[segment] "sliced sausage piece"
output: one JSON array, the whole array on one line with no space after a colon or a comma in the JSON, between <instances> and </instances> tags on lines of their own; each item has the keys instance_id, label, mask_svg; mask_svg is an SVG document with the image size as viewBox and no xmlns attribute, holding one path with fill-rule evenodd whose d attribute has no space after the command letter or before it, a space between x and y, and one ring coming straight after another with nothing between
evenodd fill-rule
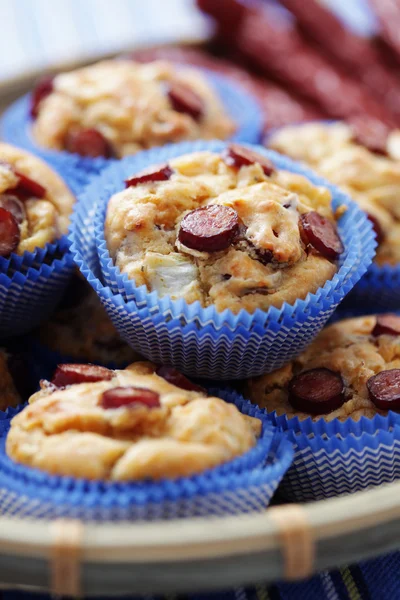
<instances>
[{"instance_id":1,"label":"sliced sausage piece","mask_svg":"<svg viewBox=\"0 0 400 600\"><path fill-rule=\"evenodd\" d=\"M203 101L190 87L179 82L171 82L167 90L167 94L174 110L178 112L189 114L196 121L200 120L204 113L204 106Z\"/></svg>"},{"instance_id":2,"label":"sliced sausage piece","mask_svg":"<svg viewBox=\"0 0 400 600\"><path fill-rule=\"evenodd\" d=\"M30 104L30 114L33 119L37 118L39 111L39 106L42 100L48 96L53 90L54 85L53 84L54 77L49 75L48 75L41 78L37 83L31 95Z\"/></svg>"},{"instance_id":3,"label":"sliced sausage piece","mask_svg":"<svg viewBox=\"0 0 400 600\"><path fill-rule=\"evenodd\" d=\"M325 368L314 368L316 369L307 370L292 378L289 384L289 403L297 410L312 414L326 414L341 407L345 400L345 388L343 380L340 374L329 369Z\"/></svg>"},{"instance_id":4,"label":"sliced sausage piece","mask_svg":"<svg viewBox=\"0 0 400 600\"><path fill-rule=\"evenodd\" d=\"M374 403L377 408L384 410L400 410L400 369L392 369L383 371L371 377L367 382L367 387L370 400Z\"/></svg>"},{"instance_id":5,"label":"sliced sausage piece","mask_svg":"<svg viewBox=\"0 0 400 600\"><path fill-rule=\"evenodd\" d=\"M23 204L19 198L15 195L10 193L0 194L0 206L8 211L13 215L19 225L25 217L25 209Z\"/></svg>"},{"instance_id":6,"label":"sliced sausage piece","mask_svg":"<svg viewBox=\"0 0 400 600\"><path fill-rule=\"evenodd\" d=\"M17 177L19 177L19 182L17 186L12 190L14 193L21 194L24 196L32 196L38 198L44 198L46 195L46 188L34 180L20 172L14 169L14 172Z\"/></svg>"},{"instance_id":7,"label":"sliced sausage piece","mask_svg":"<svg viewBox=\"0 0 400 600\"><path fill-rule=\"evenodd\" d=\"M115 154L111 144L104 136L101 132L94 128L88 128L70 132L68 133L65 140L65 147L68 152L75 153L87 157L98 158L96 157L112 158Z\"/></svg>"},{"instance_id":8,"label":"sliced sausage piece","mask_svg":"<svg viewBox=\"0 0 400 600\"><path fill-rule=\"evenodd\" d=\"M149 389L132 386L122 386L106 390L102 395L101 402L101 406L106 409L116 409L122 407L128 407L139 404L145 406L150 409L160 407L159 394Z\"/></svg>"},{"instance_id":9,"label":"sliced sausage piece","mask_svg":"<svg viewBox=\"0 0 400 600\"><path fill-rule=\"evenodd\" d=\"M350 127L355 142L365 147L372 152L383 155L387 154L387 141L391 128L380 120L370 117L367 115L355 115L348 119L347 122Z\"/></svg>"},{"instance_id":10,"label":"sliced sausage piece","mask_svg":"<svg viewBox=\"0 0 400 600\"><path fill-rule=\"evenodd\" d=\"M400 316L393 314L384 314L377 316L375 326L372 332L372 336L389 335L396 336L400 335Z\"/></svg>"},{"instance_id":11,"label":"sliced sausage piece","mask_svg":"<svg viewBox=\"0 0 400 600\"><path fill-rule=\"evenodd\" d=\"M200 386L192 382L176 369L172 367L161 366L156 369L156 374L164 379L169 383L175 386L188 391L194 391L204 393L206 394L206 390Z\"/></svg>"},{"instance_id":12,"label":"sliced sausage piece","mask_svg":"<svg viewBox=\"0 0 400 600\"><path fill-rule=\"evenodd\" d=\"M209 205L205 207L201 207L190 212L183 218L180 225L178 237L180 242L189 248L205 252L212 252L224 250L229 247L234 240L239 230L239 220L237 212L232 208L222 205Z\"/></svg>"},{"instance_id":13,"label":"sliced sausage piece","mask_svg":"<svg viewBox=\"0 0 400 600\"><path fill-rule=\"evenodd\" d=\"M20 241L20 230L19 225L15 217L10 211L0 207L0 256L5 257L9 257L12 252L17 248Z\"/></svg>"},{"instance_id":14,"label":"sliced sausage piece","mask_svg":"<svg viewBox=\"0 0 400 600\"><path fill-rule=\"evenodd\" d=\"M222 152L222 157L224 161L228 166L239 169L240 167L258 163L262 168L265 174L269 176L274 172L275 168L268 158L250 149L238 144L231 144Z\"/></svg>"},{"instance_id":15,"label":"sliced sausage piece","mask_svg":"<svg viewBox=\"0 0 400 600\"><path fill-rule=\"evenodd\" d=\"M336 227L332 222L315 211L312 211L301 215L300 220L303 240L307 244L311 245L323 256L331 260L336 260L344 250L343 244L338 234Z\"/></svg>"},{"instance_id":16,"label":"sliced sausage piece","mask_svg":"<svg viewBox=\"0 0 400 600\"><path fill-rule=\"evenodd\" d=\"M154 182L165 181L169 180L174 172L172 168L166 163L150 169L141 172L131 177L125 181L126 187L136 186L137 185Z\"/></svg>"},{"instance_id":17,"label":"sliced sausage piece","mask_svg":"<svg viewBox=\"0 0 400 600\"><path fill-rule=\"evenodd\" d=\"M60 388L70 385L88 382L95 382L105 380L111 380L115 373L111 370L101 366L90 364L62 364L57 367L51 383Z\"/></svg>"}]
</instances>

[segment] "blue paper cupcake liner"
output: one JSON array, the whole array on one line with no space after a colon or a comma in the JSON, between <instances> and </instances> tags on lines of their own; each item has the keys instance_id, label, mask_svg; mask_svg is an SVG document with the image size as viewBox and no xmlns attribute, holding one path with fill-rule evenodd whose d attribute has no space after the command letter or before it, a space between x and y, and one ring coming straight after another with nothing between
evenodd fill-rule
<instances>
[{"instance_id":1,"label":"blue paper cupcake liner","mask_svg":"<svg viewBox=\"0 0 400 600\"><path fill-rule=\"evenodd\" d=\"M350 315L359 316L379 312L400 310L400 264L396 265L379 265L374 262L372 262L364 276L360 280L346 298L343 304L343 309ZM269 131L263 142L267 145L271 137L282 128L277 128ZM324 120L318 122L328 125L337 123L337 121L331 120L332 121ZM298 123L299 127L305 123Z\"/></svg>"},{"instance_id":2,"label":"blue paper cupcake liner","mask_svg":"<svg viewBox=\"0 0 400 600\"><path fill-rule=\"evenodd\" d=\"M393 481L400 477L400 415L390 411L386 416L377 415L371 419L364 417L357 421L350 418L342 422L337 419L327 422L322 418L314 422L310 417L302 421L295 417L289 419L284 415L278 417L275 412L268 415L273 425L287 434L288 440L293 443L295 451L294 460L281 485L280 492L284 498L298 502L318 500L347 493L351 493Z\"/></svg>"},{"instance_id":3,"label":"blue paper cupcake liner","mask_svg":"<svg viewBox=\"0 0 400 600\"><path fill-rule=\"evenodd\" d=\"M0 263L0 338L24 334L35 327L50 314L60 300L71 276L74 271L74 264L69 251L68 237L63 237L56 243L47 245L44 249L38 249L32 253L25 252L23 256L12 255L10 259L1 258Z\"/></svg>"},{"instance_id":4,"label":"blue paper cupcake liner","mask_svg":"<svg viewBox=\"0 0 400 600\"><path fill-rule=\"evenodd\" d=\"M80 173L83 178L83 184L86 184L90 177L97 175L108 165L114 161L112 159L83 157L64 151L58 151L47 149L38 145L31 134L30 99L31 95L27 94L16 101L4 112L1 123L2 139L7 142L29 151L45 160L55 168L67 181L72 172ZM222 102L228 114L237 124L237 130L231 139L240 142L256 143L260 141L263 127L263 116L257 103L247 92L223 77L205 69L200 69L204 74Z\"/></svg>"},{"instance_id":5,"label":"blue paper cupcake liner","mask_svg":"<svg viewBox=\"0 0 400 600\"><path fill-rule=\"evenodd\" d=\"M159 163L189 152L206 150L219 152L226 147L226 142L199 142L173 145L141 153L133 157L128 157L109 167L93 180L81 197L74 215L70 238L72 243L71 248L76 263L97 292L112 321L124 339L139 352L155 362L170 364L192 376L233 379L255 376L278 368L301 352L312 340L329 318L339 303L365 272L373 257L375 244L371 224L362 211L339 190L308 170L278 154L257 146L256 150L270 158L278 167L305 175L317 185L326 185L332 191L334 208L344 203L349 208L339 222L339 231L346 248L340 260L338 273L314 294L308 294L304 300L297 300L294 305L285 304L279 309L273 307L266 311L257 310L252 314L243 310L235 316L229 309L218 313L213 306L202 308L198 302L188 305L183 299L173 300L167 296L161 297L155 292L149 293L144 286L138 287L114 266L105 244L103 226L107 203L111 195L123 188L123 180L128 176L152 164Z\"/></svg>"},{"instance_id":6,"label":"blue paper cupcake liner","mask_svg":"<svg viewBox=\"0 0 400 600\"><path fill-rule=\"evenodd\" d=\"M57 518L62 516L94 521L149 520L179 518L193 516L219 516L265 510L293 458L292 444L267 421L265 413L249 403L232 391L218 391L219 396L234 403L244 413L261 418L263 422L263 433L256 447L245 455L209 471L191 477L171 480L126 483L93 481L56 476L15 463L5 455L5 441L10 425L9 414L0 418L0 515L28 516L38 518ZM218 390L209 390L214 394Z\"/></svg>"}]
</instances>

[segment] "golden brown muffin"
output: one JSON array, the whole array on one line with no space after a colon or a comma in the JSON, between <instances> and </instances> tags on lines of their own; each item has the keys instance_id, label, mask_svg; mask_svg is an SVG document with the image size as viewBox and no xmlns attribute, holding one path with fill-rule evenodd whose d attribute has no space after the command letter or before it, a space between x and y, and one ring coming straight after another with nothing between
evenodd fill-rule
<instances>
[{"instance_id":1,"label":"golden brown muffin","mask_svg":"<svg viewBox=\"0 0 400 600\"><path fill-rule=\"evenodd\" d=\"M140 359L139 355L121 338L107 314L93 288L82 278L76 276L71 283L63 300L49 320L42 324L38 332L38 338L42 344L54 351L77 360L105 364L111 364L121 367Z\"/></svg>"},{"instance_id":2,"label":"golden brown muffin","mask_svg":"<svg viewBox=\"0 0 400 600\"><path fill-rule=\"evenodd\" d=\"M144 175L138 174L128 180L126 189L113 195L109 202L105 224L105 236L111 256L117 266L139 285L146 285L148 289L173 298L183 298L189 303L199 301L202 306L214 305L219 312L229 307L236 314L243 308L252 313L258 308L265 310L271 306L280 307L285 302L292 303L320 287L337 272L336 259L344 249L336 230L336 218L332 211L330 193L326 188L314 186L303 176L275 169L268 159L235 144L222 153L198 152L171 160L168 165L156 166ZM317 222L317 233L313 227L313 221ZM312 229L311 238L305 228Z\"/></svg>"},{"instance_id":3,"label":"golden brown muffin","mask_svg":"<svg viewBox=\"0 0 400 600\"><path fill-rule=\"evenodd\" d=\"M289 418L296 416L302 420L310 416L315 420L323 418L328 422L336 418L343 421L349 418L357 420L364 416L371 419L376 413L385 414L389 409L400 410L400 336L400 318L394 315L379 315L343 320L324 329L310 346L294 360L276 371L248 380L246 387L246 395L256 404L270 412L276 411L278 415L284 414ZM373 379L377 374L381 374L377 379ZM311 410L305 411L306 405Z\"/></svg>"},{"instance_id":4,"label":"golden brown muffin","mask_svg":"<svg viewBox=\"0 0 400 600\"><path fill-rule=\"evenodd\" d=\"M140 64L130 60L107 60L67 73L57 75L45 93L38 96L40 100L34 110L36 119L33 125L33 135L39 144L48 148L73 152L91 156L120 157L133 154L144 149L184 140L209 139L226 139L234 133L235 125L226 113L220 101L200 72L187 68L179 68L167 62L159 61L147 64Z\"/></svg>"},{"instance_id":5,"label":"golden brown muffin","mask_svg":"<svg viewBox=\"0 0 400 600\"><path fill-rule=\"evenodd\" d=\"M43 248L47 243L52 242L68 232L69 220L72 211L75 198L62 179L44 162L27 152L4 143L0 143L0 219L1 225L0 256L8 256L12 251L22 255L26 250L31 252L37 247Z\"/></svg>"},{"instance_id":6,"label":"golden brown muffin","mask_svg":"<svg viewBox=\"0 0 400 600\"><path fill-rule=\"evenodd\" d=\"M113 371L91 365L66 365L59 367L52 384L43 381L41 391L32 397L29 405L13 419L7 439L7 454L16 461L55 474L91 479L103 479L125 481L133 480L171 478L195 474L229 461L254 447L261 432L261 421L241 414L235 406L215 397L207 397L204 391L173 371L171 381L190 389L184 389L167 381L169 371L158 371L165 376L157 375L155 365L138 362L121 371Z\"/></svg>"},{"instance_id":7,"label":"golden brown muffin","mask_svg":"<svg viewBox=\"0 0 400 600\"><path fill-rule=\"evenodd\" d=\"M285 127L272 135L268 142L270 147L297 160L303 161L346 192L371 216L376 230L379 244L375 260L380 265L386 264L395 265L400 262L400 210L398 202L400 191L400 160L398 132L393 132L388 139L386 156L372 152L355 141L350 127L343 123L332 124L311 123Z\"/></svg>"}]
</instances>

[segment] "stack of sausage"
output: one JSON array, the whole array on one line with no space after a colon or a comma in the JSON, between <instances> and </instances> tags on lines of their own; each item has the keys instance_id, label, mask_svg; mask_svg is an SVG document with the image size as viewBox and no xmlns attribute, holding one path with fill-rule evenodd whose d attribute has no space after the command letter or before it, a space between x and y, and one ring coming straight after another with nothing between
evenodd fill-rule
<instances>
[{"instance_id":1,"label":"stack of sausage","mask_svg":"<svg viewBox=\"0 0 400 600\"><path fill-rule=\"evenodd\" d=\"M224 59L217 59L202 51L184 48L158 49L156 57L164 57L181 62L189 62L219 71L239 81L257 96L266 114L266 128L275 128L289 123L323 118L344 119L351 122L357 134L366 143L373 139L377 150L385 140L389 130L400 127L400 37L397 33L400 27L400 2L396 0L371 0L381 27L380 38L369 39L351 31L318 0L281 0L280 4L265 0L255 0L244 3L239 0L197 0L198 7L214 19L216 26L216 47ZM154 52L144 51L134 57L143 60L155 57Z\"/></svg>"}]
</instances>

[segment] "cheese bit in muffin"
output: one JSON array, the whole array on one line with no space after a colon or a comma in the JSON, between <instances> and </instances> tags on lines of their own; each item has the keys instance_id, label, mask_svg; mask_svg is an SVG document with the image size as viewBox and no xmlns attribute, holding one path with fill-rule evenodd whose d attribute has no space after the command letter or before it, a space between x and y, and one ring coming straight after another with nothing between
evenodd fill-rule
<instances>
[{"instance_id":1,"label":"cheese bit in muffin","mask_svg":"<svg viewBox=\"0 0 400 600\"><path fill-rule=\"evenodd\" d=\"M389 134L387 129L381 124L372 123L362 116L351 120L350 124L340 123L331 124L313 123L285 127L273 134L268 142L270 147L295 159L303 161L351 196L367 214L373 225L378 245L375 261L380 265L388 264L395 265L400 262L400 211L398 201L400 192L399 131L394 131Z\"/></svg>"},{"instance_id":2,"label":"cheese bit in muffin","mask_svg":"<svg viewBox=\"0 0 400 600\"><path fill-rule=\"evenodd\" d=\"M13 419L6 443L7 454L15 461L55 474L95 480L99 479L119 481L172 478L196 474L225 463L245 453L256 445L262 426L261 421L240 413L234 405L215 397L207 397L206 392L174 369L156 366L146 362L137 362L123 370L111 370L93 365L59 365L52 382L42 382L40 391L32 397L29 405Z\"/></svg>"},{"instance_id":3,"label":"cheese bit in muffin","mask_svg":"<svg viewBox=\"0 0 400 600\"><path fill-rule=\"evenodd\" d=\"M400 410L400 317L393 314L382 315L344 320L327 327L301 355L277 371L249 380L246 387L251 400L269 412L276 411L278 415L286 414L288 418L296 416L301 420L310 416L315 420L321 418L330 421L336 418L343 421L349 418L357 420L364 416L371 419L376 413L384 414L389 410Z\"/></svg>"},{"instance_id":4,"label":"cheese bit in muffin","mask_svg":"<svg viewBox=\"0 0 400 600\"><path fill-rule=\"evenodd\" d=\"M177 67L165 61L141 64L126 60L107 60L39 82L31 97L31 115L33 119L33 134L37 142L44 147L76 153L84 156L112 158L133 154L144 149L184 140L209 139L226 139L234 133L235 125L226 113L220 101L199 70Z\"/></svg>"},{"instance_id":5,"label":"cheese bit in muffin","mask_svg":"<svg viewBox=\"0 0 400 600\"><path fill-rule=\"evenodd\" d=\"M8 257L14 252L21 255L26 251L32 252L37 247L43 248L48 242L53 242L68 231L69 218L75 198L60 177L39 159L24 151L6 144L0 143L0 256Z\"/></svg>"},{"instance_id":6,"label":"cheese bit in muffin","mask_svg":"<svg viewBox=\"0 0 400 600\"><path fill-rule=\"evenodd\" d=\"M330 193L326 188L314 186L304 176L276 169L268 158L247 147L232 143L222 153L198 152L170 160L168 164L151 165L146 171L132 174L126 181L126 189L113 195L109 202L105 224L105 235L108 248L116 266L139 286L145 285L150 292L157 291L160 296L170 295L172 299L183 298L189 303L199 301L202 306L214 305L219 312L229 307L235 314L242 309L252 312L258 308L265 310L272 306L281 307L285 301L291 303L314 292L337 272L337 261L344 248L337 229L338 214L333 214Z\"/></svg>"}]
</instances>

